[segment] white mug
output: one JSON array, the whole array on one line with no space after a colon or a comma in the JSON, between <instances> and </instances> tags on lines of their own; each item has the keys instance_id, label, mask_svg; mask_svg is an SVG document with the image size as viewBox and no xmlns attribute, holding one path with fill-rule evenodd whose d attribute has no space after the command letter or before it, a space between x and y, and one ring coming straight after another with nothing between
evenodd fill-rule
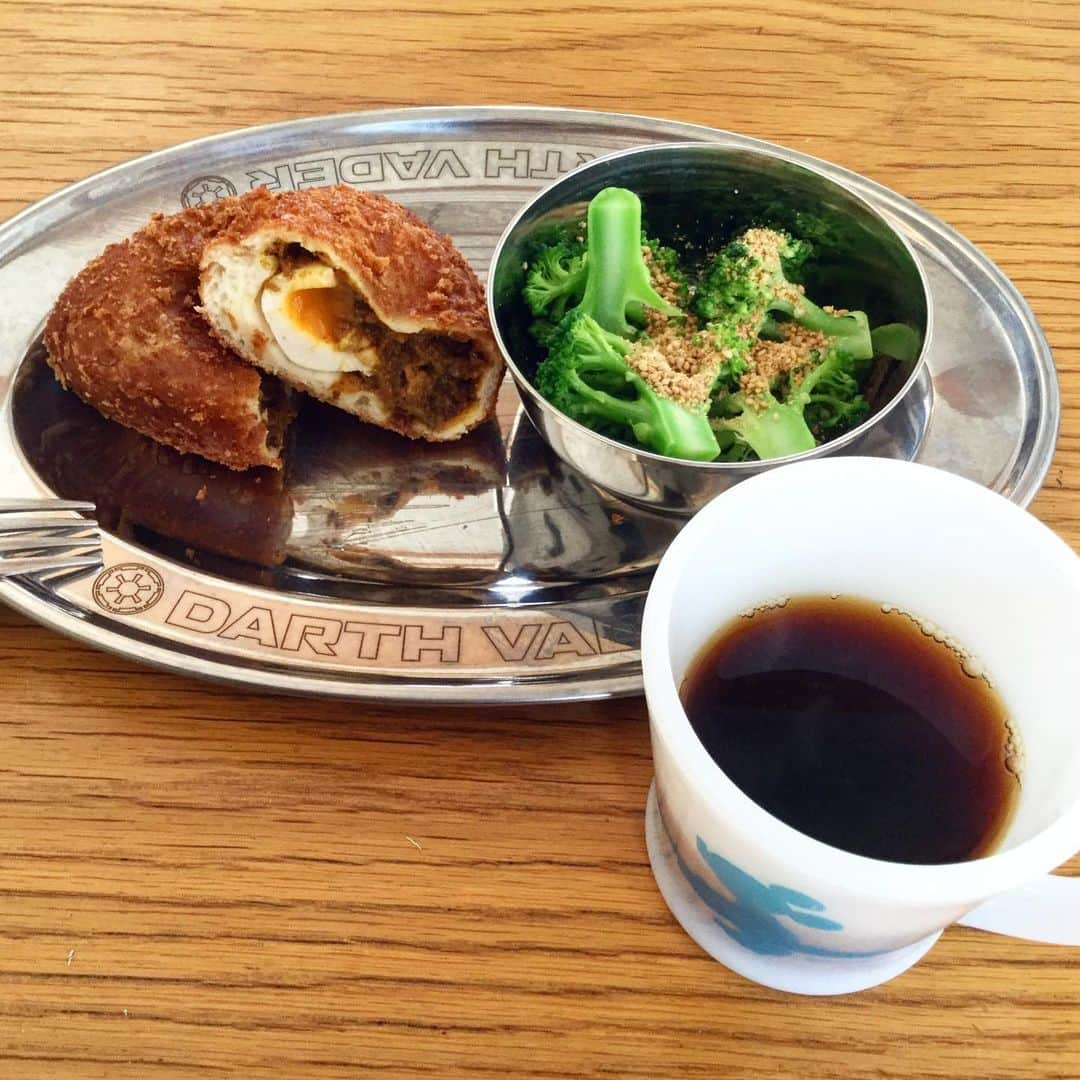
<instances>
[{"instance_id":1,"label":"white mug","mask_svg":"<svg viewBox=\"0 0 1080 1080\"><path fill-rule=\"evenodd\" d=\"M1080 557L1033 516L979 485L933 468L894 460L836 457L799 463L763 473L724 492L688 523L664 555L651 586L643 617L642 653L655 771L646 827L650 858L663 897L686 930L711 956L750 979L778 989L811 994L845 993L881 983L915 963L953 921L1045 940L1080 944L1080 881L1045 876L1080 848ZM1021 746L1020 792L1010 826L988 856L947 865L908 865L857 856L817 841L775 818L745 795L709 756L689 723L678 692L692 660L717 631L740 613L771 599L834 594L892 604L940 626L983 663L1009 712Z\"/></svg>"}]
</instances>

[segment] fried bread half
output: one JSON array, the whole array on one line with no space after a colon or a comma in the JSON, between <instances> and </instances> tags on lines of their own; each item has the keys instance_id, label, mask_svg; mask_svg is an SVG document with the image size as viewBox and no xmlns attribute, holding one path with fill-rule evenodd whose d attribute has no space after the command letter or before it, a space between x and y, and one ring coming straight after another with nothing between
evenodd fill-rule
<instances>
[{"instance_id":1,"label":"fried bread half","mask_svg":"<svg viewBox=\"0 0 1080 1080\"><path fill-rule=\"evenodd\" d=\"M230 224L244 202L242 195L169 216L155 215L148 224L126 240L109 246L66 286L49 316L44 333L48 362L60 382L107 417L182 452L195 454L238 470L260 465L280 468L282 443L291 414L286 388L245 362L214 336L197 309L199 264L204 247Z\"/></svg>"},{"instance_id":2,"label":"fried bread half","mask_svg":"<svg viewBox=\"0 0 1080 1080\"><path fill-rule=\"evenodd\" d=\"M250 193L224 233L207 244L202 256L200 285L201 309L219 339L255 365L287 383L378 426L412 437L432 441L455 440L491 415L504 370L487 318L482 285L454 244L403 207L382 196L341 186L274 194L261 189Z\"/></svg>"}]
</instances>

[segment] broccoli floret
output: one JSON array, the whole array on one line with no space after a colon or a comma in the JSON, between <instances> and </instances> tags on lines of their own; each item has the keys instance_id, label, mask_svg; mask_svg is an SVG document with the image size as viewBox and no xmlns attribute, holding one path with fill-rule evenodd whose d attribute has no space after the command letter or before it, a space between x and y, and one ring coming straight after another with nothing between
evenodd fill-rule
<instances>
[{"instance_id":1,"label":"broccoli floret","mask_svg":"<svg viewBox=\"0 0 1080 1080\"><path fill-rule=\"evenodd\" d=\"M856 359L867 359L874 355L866 313L855 311L842 316L829 314L815 304L788 277L808 256L809 246L777 230L757 229L749 231L724 247L706 268L694 299L694 312L706 322L726 321L741 325L750 324L755 333L763 327L770 332L776 323L768 321L770 313L781 313L789 316L802 327L821 332L833 338Z\"/></svg>"},{"instance_id":2,"label":"broccoli floret","mask_svg":"<svg viewBox=\"0 0 1080 1080\"><path fill-rule=\"evenodd\" d=\"M701 332L711 338L716 349L725 357L718 368L712 389L713 395L726 390L733 391L737 389L740 378L750 368L750 351L751 343L732 325L722 322L709 325Z\"/></svg>"},{"instance_id":3,"label":"broccoli floret","mask_svg":"<svg viewBox=\"0 0 1080 1080\"><path fill-rule=\"evenodd\" d=\"M589 203L587 217L586 285L580 302L575 309L589 315L606 330L625 338L634 338L638 329L628 321L627 315L638 306L651 308L672 316L682 315L680 309L664 300L652 287L650 272L642 253L641 203L637 195L626 189L612 187L601 190Z\"/></svg>"},{"instance_id":4,"label":"broccoli floret","mask_svg":"<svg viewBox=\"0 0 1080 1080\"><path fill-rule=\"evenodd\" d=\"M747 323L757 325L765 320L769 310L764 301L761 288L750 276L750 272L756 264L745 245L738 241L731 241L710 262L700 278L692 306L694 313L705 323L725 323L741 326Z\"/></svg>"},{"instance_id":5,"label":"broccoli floret","mask_svg":"<svg viewBox=\"0 0 1080 1080\"><path fill-rule=\"evenodd\" d=\"M822 437L833 436L851 427L866 415L868 405L859 393L858 384L852 372L853 357L842 348L834 346L796 383L790 383L782 401L769 389L751 396L742 390L722 395L714 404L711 422L722 448L721 459L726 460L746 460L748 447L761 461L814 449L818 442L815 431Z\"/></svg>"},{"instance_id":6,"label":"broccoli floret","mask_svg":"<svg viewBox=\"0 0 1080 1080\"><path fill-rule=\"evenodd\" d=\"M536 248L529 263L522 295L533 314L537 316L529 327L530 334L543 346L547 346L558 323L569 307L579 302L584 292L586 278L584 241L561 240L549 246Z\"/></svg>"},{"instance_id":7,"label":"broccoli floret","mask_svg":"<svg viewBox=\"0 0 1080 1080\"><path fill-rule=\"evenodd\" d=\"M550 246L539 248L530 260L522 295L534 315L547 318L555 324L563 317L567 308L579 302L584 293L586 281L584 245L564 241Z\"/></svg>"},{"instance_id":8,"label":"broccoli floret","mask_svg":"<svg viewBox=\"0 0 1080 1080\"><path fill-rule=\"evenodd\" d=\"M860 393L858 381L854 373L854 358L840 348L832 348L818 367L812 370L796 389L796 394L805 399L804 418L820 442L849 430L865 419L869 411L868 403Z\"/></svg>"},{"instance_id":9,"label":"broccoli floret","mask_svg":"<svg viewBox=\"0 0 1080 1080\"><path fill-rule=\"evenodd\" d=\"M590 202L585 230L589 240L570 234L565 225L545 243L536 243L530 253L522 295L535 318L529 331L541 345L548 346L556 326L569 309L581 307L612 332L632 338L644 324L644 307L652 307L674 317L683 312L665 301L652 288L652 274L641 249L648 249L654 267L675 283L681 303L689 302L690 287L674 250L647 236L640 229L641 205L637 195L624 189L610 188L602 191Z\"/></svg>"},{"instance_id":10,"label":"broccoli floret","mask_svg":"<svg viewBox=\"0 0 1080 1080\"><path fill-rule=\"evenodd\" d=\"M588 427L608 429L610 424L647 449L670 457L703 461L713 460L720 450L705 412L695 412L657 394L625 361L632 345L622 337L609 331L584 310L568 313L551 338L548 355L538 368L535 381L540 393L559 410Z\"/></svg>"},{"instance_id":11,"label":"broccoli floret","mask_svg":"<svg viewBox=\"0 0 1080 1080\"><path fill-rule=\"evenodd\" d=\"M556 326L568 309L580 303L585 291L587 276L587 255L585 241L561 240L549 246L537 248L529 263L522 295L533 314L537 316L530 328L531 335L542 345L547 345ZM641 245L652 254L650 266L663 273L675 285L680 303L689 303L690 284L679 263L677 252L642 233ZM628 305L628 318L631 323L642 324L644 320L641 303L635 302Z\"/></svg>"},{"instance_id":12,"label":"broccoli floret","mask_svg":"<svg viewBox=\"0 0 1080 1080\"><path fill-rule=\"evenodd\" d=\"M680 263L678 254L674 249L663 245L656 239L642 234L642 246L650 251L651 267L661 272L676 286L678 302L682 306L688 305L690 298L690 283Z\"/></svg>"}]
</instances>

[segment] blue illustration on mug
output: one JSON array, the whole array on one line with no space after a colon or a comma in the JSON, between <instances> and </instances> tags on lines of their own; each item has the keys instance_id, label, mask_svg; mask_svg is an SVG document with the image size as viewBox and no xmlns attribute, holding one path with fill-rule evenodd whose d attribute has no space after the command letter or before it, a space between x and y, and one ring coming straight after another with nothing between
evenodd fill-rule
<instances>
[{"instance_id":1,"label":"blue illustration on mug","mask_svg":"<svg viewBox=\"0 0 1080 1080\"><path fill-rule=\"evenodd\" d=\"M783 917L806 927L829 932L842 931L842 924L824 916L825 904L803 893L777 884L766 885L708 848L700 835L697 839L697 849L706 864L730 896L716 889L689 867L673 843L680 869L696 893L715 914L717 923L735 942L758 954L778 956L797 954L835 958L869 957L878 954L830 949L801 942L792 929L779 920Z\"/></svg>"}]
</instances>

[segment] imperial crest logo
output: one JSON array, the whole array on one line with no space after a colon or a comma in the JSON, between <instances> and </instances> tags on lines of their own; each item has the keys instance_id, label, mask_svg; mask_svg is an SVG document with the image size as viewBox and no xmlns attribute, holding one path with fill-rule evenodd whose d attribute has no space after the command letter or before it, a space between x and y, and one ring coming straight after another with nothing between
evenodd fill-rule
<instances>
[{"instance_id":1,"label":"imperial crest logo","mask_svg":"<svg viewBox=\"0 0 1080 1080\"><path fill-rule=\"evenodd\" d=\"M186 208L192 208L207 205L227 196L236 195L238 190L229 179L220 176L210 175L197 177L189 182L183 189L181 195L182 205Z\"/></svg>"},{"instance_id":2,"label":"imperial crest logo","mask_svg":"<svg viewBox=\"0 0 1080 1080\"><path fill-rule=\"evenodd\" d=\"M95 580L92 589L94 600L101 609L114 614L136 614L148 610L158 602L164 593L164 583L160 573L147 565L135 563L124 563L104 570Z\"/></svg>"}]
</instances>

